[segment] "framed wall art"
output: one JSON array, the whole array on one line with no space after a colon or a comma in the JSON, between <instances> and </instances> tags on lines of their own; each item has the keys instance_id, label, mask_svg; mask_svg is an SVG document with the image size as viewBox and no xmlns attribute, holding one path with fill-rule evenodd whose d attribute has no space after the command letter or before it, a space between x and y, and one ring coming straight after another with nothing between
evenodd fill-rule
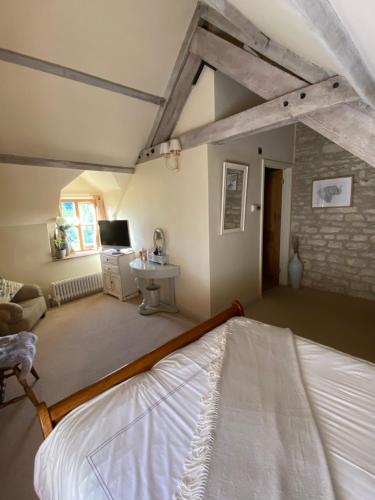
<instances>
[{"instance_id":1,"label":"framed wall art","mask_svg":"<svg viewBox=\"0 0 375 500\"><path fill-rule=\"evenodd\" d=\"M222 234L231 232L244 231L245 225L246 195L247 191L248 165L244 165L226 161L223 165L222 199L221 210L221 228L220 233Z\"/></svg>"},{"instance_id":2,"label":"framed wall art","mask_svg":"<svg viewBox=\"0 0 375 500\"><path fill-rule=\"evenodd\" d=\"M337 177L313 180L312 189L312 207L315 208L344 207L348 207L352 205L352 194L353 176L344 176L342 177Z\"/></svg>"}]
</instances>

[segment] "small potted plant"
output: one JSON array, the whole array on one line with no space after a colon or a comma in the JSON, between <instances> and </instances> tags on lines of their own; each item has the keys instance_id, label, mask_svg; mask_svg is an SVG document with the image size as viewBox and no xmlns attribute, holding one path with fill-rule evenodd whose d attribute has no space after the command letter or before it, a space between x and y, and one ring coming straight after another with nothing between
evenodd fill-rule
<instances>
[{"instance_id":1,"label":"small potted plant","mask_svg":"<svg viewBox=\"0 0 375 500\"><path fill-rule=\"evenodd\" d=\"M71 247L69 240L68 231L72 226L70 223L68 223L67 219L63 217L57 217L56 220L56 238L59 239L63 239L65 243L66 256L70 255Z\"/></svg>"},{"instance_id":2,"label":"small potted plant","mask_svg":"<svg viewBox=\"0 0 375 500\"><path fill-rule=\"evenodd\" d=\"M55 240L54 238L55 254L56 259L64 259L66 256L66 243L65 239L61 238L56 238Z\"/></svg>"}]
</instances>

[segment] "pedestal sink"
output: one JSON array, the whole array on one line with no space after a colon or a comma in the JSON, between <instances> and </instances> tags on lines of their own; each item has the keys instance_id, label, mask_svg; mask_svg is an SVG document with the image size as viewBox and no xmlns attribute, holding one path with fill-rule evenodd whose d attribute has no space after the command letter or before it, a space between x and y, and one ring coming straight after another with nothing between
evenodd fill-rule
<instances>
[{"instance_id":1,"label":"pedestal sink","mask_svg":"<svg viewBox=\"0 0 375 500\"><path fill-rule=\"evenodd\" d=\"M134 275L138 282L138 286L142 293L143 297L143 301L138 307L139 312L144 315L152 314L158 312L178 312L175 301L175 287L174 280L180 273L180 267L175 265L168 264L164 265L159 264L148 261L143 261L139 258L134 260L130 263L131 273ZM147 297L146 282L156 280L168 279L169 291L169 297L167 302L161 302L157 307L151 306L148 302Z\"/></svg>"}]
</instances>

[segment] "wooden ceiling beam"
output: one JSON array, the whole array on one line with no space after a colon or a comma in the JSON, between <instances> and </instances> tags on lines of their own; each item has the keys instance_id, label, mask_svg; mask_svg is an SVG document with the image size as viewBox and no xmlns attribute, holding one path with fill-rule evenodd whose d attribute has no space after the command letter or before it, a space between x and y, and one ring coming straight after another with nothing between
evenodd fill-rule
<instances>
[{"instance_id":1,"label":"wooden ceiling beam","mask_svg":"<svg viewBox=\"0 0 375 500\"><path fill-rule=\"evenodd\" d=\"M302 117L317 110L322 110L343 103L358 101L358 96L343 77L334 77L318 84L310 85L277 98L229 117L190 131L180 136L179 140L183 149L188 149L203 144L222 143L249 135L270 130L296 122ZM157 147L142 151L141 162L156 158L161 150Z\"/></svg>"},{"instance_id":2,"label":"wooden ceiling beam","mask_svg":"<svg viewBox=\"0 0 375 500\"><path fill-rule=\"evenodd\" d=\"M276 67L254 55L238 47L218 36L202 28L197 28L190 47L190 51L215 68L258 95L267 100L269 100L305 86L306 82Z\"/></svg>"},{"instance_id":3,"label":"wooden ceiling beam","mask_svg":"<svg viewBox=\"0 0 375 500\"><path fill-rule=\"evenodd\" d=\"M0 164L9 164L29 166L70 169L77 170L104 171L109 172L133 174L135 171L135 167L124 167L105 164L100 164L88 162L81 162L57 159L42 158L36 157L31 157L18 155L0 154Z\"/></svg>"},{"instance_id":4,"label":"wooden ceiling beam","mask_svg":"<svg viewBox=\"0 0 375 500\"><path fill-rule=\"evenodd\" d=\"M316 111L308 115L304 116L301 122L364 161L375 168L375 117L372 111L362 107L360 102L348 104L342 104L325 111Z\"/></svg>"},{"instance_id":5,"label":"wooden ceiling beam","mask_svg":"<svg viewBox=\"0 0 375 500\"><path fill-rule=\"evenodd\" d=\"M198 54L205 60L234 80L266 99L278 97L281 91L288 92L300 87L303 82L294 76L283 71L211 33L199 30L193 40L191 50ZM375 167L375 110L361 101L348 104L341 104L327 110L317 111L301 117L300 121L371 165Z\"/></svg>"},{"instance_id":6,"label":"wooden ceiling beam","mask_svg":"<svg viewBox=\"0 0 375 500\"><path fill-rule=\"evenodd\" d=\"M254 50L258 53L281 66L307 82L314 83L325 80L332 75L332 72L327 71L314 64L307 61L290 50L273 41L260 31L255 25L227 0L204 0L205 5L202 5L201 13L201 17L221 30L229 34ZM309 4L309 0L305 1Z\"/></svg>"},{"instance_id":7,"label":"wooden ceiling beam","mask_svg":"<svg viewBox=\"0 0 375 500\"><path fill-rule=\"evenodd\" d=\"M206 60L210 64L251 90L268 99L278 97L281 90L286 93L305 85L300 78L313 83L321 81L329 74L315 65L308 63L286 49L274 43L266 37L239 12L226 1L208 0L211 5L216 5L218 11L204 4L200 10L202 18L254 49L247 59L244 55L245 51L224 40L225 46L220 42L216 42L219 49L216 55L212 53L212 47L198 47L198 40L203 38L202 31L198 29L199 35L195 36L192 45L192 52ZM371 165L375 167L375 114L372 108L357 100L348 104L344 103L301 115L297 119ZM160 157L160 148L157 143L150 148L145 148L140 154L138 164ZM260 54L293 72L293 75L255 55ZM281 125L279 121L279 125L270 125L271 129ZM211 43L215 34L208 37ZM195 136L195 131L191 131L191 137ZM234 121L239 117L231 117ZM185 141L185 149L189 142ZM258 131L251 130L253 134Z\"/></svg>"},{"instance_id":8,"label":"wooden ceiling beam","mask_svg":"<svg viewBox=\"0 0 375 500\"><path fill-rule=\"evenodd\" d=\"M40 59L6 49L0 47L0 60L10 63L30 68L34 70L40 71L88 85L100 88L105 90L123 95L157 105L162 105L165 98L155 95L130 87L82 72L77 70Z\"/></svg>"},{"instance_id":9,"label":"wooden ceiling beam","mask_svg":"<svg viewBox=\"0 0 375 500\"><path fill-rule=\"evenodd\" d=\"M340 65L342 69L342 73L351 84L361 98L375 109L375 80L368 67L361 55L350 34L333 7L329 1L325 0L289 0L289 2L307 21L314 33Z\"/></svg>"},{"instance_id":10,"label":"wooden ceiling beam","mask_svg":"<svg viewBox=\"0 0 375 500\"><path fill-rule=\"evenodd\" d=\"M343 103L357 101L358 97L346 80L341 77L333 77L323 82L305 87L301 90L297 90L235 115L215 122L195 130L190 131L180 136L180 142L183 149L191 148L201 144L223 142L240 138L247 135L253 134L280 127L297 121L302 117L317 110L322 110Z\"/></svg>"},{"instance_id":11,"label":"wooden ceiling beam","mask_svg":"<svg viewBox=\"0 0 375 500\"><path fill-rule=\"evenodd\" d=\"M194 54L190 53L187 58L179 78L169 99L165 106L162 118L153 140L153 144L157 144L166 141L172 134L185 104L190 94L192 88L193 82L202 62L201 58Z\"/></svg>"},{"instance_id":12,"label":"wooden ceiling beam","mask_svg":"<svg viewBox=\"0 0 375 500\"><path fill-rule=\"evenodd\" d=\"M155 136L160 128L163 128L165 119L164 117L170 101L173 97L173 93L182 73L189 55L189 51L190 43L201 17L201 4L198 2L179 52L166 89L164 102L157 112L155 119L146 144L146 148L155 144Z\"/></svg>"}]
</instances>

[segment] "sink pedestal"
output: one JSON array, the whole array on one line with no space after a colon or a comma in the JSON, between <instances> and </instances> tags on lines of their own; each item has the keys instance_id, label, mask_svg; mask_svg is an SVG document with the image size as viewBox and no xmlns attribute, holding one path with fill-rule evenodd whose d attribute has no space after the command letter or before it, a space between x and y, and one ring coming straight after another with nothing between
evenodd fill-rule
<instances>
[{"instance_id":1,"label":"sink pedestal","mask_svg":"<svg viewBox=\"0 0 375 500\"><path fill-rule=\"evenodd\" d=\"M130 264L131 273L136 277L138 283L138 287L142 294L143 298L142 302L138 307L140 314L145 315L153 314L159 312L165 312L174 313L178 312L175 299L175 279L180 273L180 267L171 264L163 265L148 261L144 262L140 258L133 260ZM147 286L147 282L154 279L159 280L168 279L168 302L162 302L157 306L152 306L148 303Z\"/></svg>"}]
</instances>

